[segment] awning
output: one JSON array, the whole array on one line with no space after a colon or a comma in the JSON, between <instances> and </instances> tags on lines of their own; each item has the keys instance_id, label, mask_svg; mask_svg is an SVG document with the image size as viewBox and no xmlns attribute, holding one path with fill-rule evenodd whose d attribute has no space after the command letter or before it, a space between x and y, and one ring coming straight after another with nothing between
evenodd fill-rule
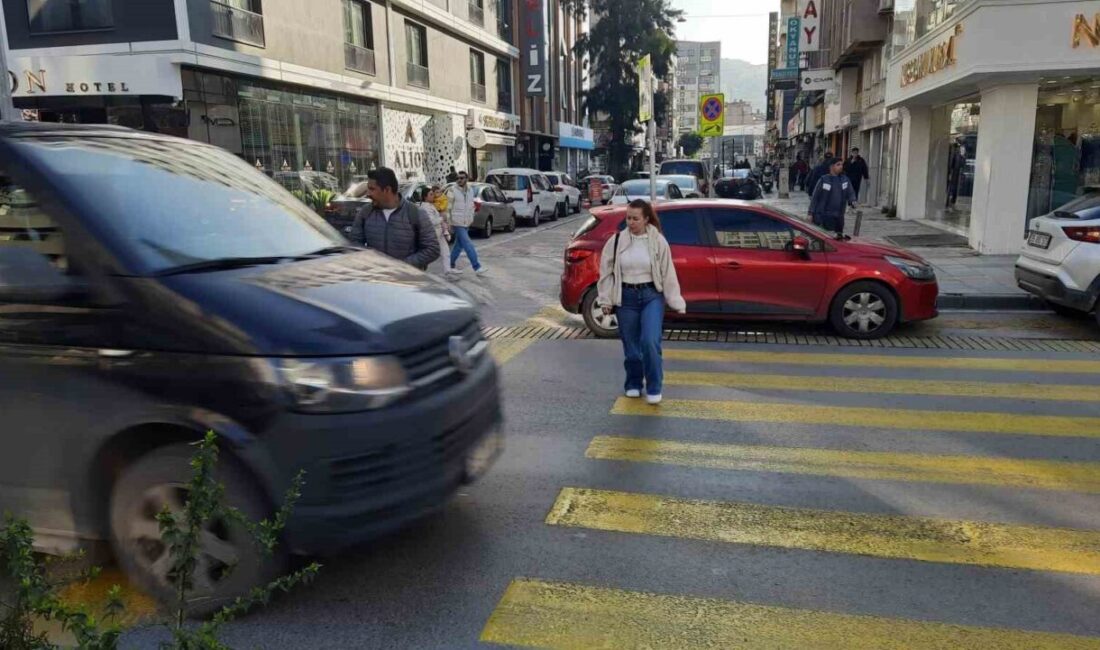
<instances>
[{"instance_id":1,"label":"awning","mask_svg":"<svg viewBox=\"0 0 1100 650\"><path fill-rule=\"evenodd\" d=\"M567 148L589 150L595 150L595 145L593 141L584 139L571 137L561 137L559 140L559 148Z\"/></svg>"}]
</instances>

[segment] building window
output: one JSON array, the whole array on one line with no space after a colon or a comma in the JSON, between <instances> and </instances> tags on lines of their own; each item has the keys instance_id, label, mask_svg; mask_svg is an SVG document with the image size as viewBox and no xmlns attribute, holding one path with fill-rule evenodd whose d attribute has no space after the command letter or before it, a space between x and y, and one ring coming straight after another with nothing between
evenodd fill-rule
<instances>
[{"instance_id":1,"label":"building window","mask_svg":"<svg viewBox=\"0 0 1100 650\"><path fill-rule=\"evenodd\" d=\"M484 26L484 0L468 0L468 15L470 22L471 22L479 26Z\"/></svg>"},{"instance_id":2,"label":"building window","mask_svg":"<svg viewBox=\"0 0 1100 650\"><path fill-rule=\"evenodd\" d=\"M426 27L407 21L405 25L407 54L407 75L409 84L426 88L430 87L429 67Z\"/></svg>"},{"instance_id":3,"label":"building window","mask_svg":"<svg viewBox=\"0 0 1100 650\"><path fill-rule=\"evenodd\" d=\"M48 32L105 29L113 26L113 20L110 0L27 0L30 28L32 32Z\"/></svg>"},{"instance_id":4,"label":"building window","mask_svg":"<svg viewBox=\"0 0 1100 650\"><path fill-rule=\"evenodd\" d=\"M485 63L484 54L471 48L470 53L470 60L471 95L474 101L484 103L486 100L486 88Z\"/></svg>"},{"instance_id":5,"label":"building window","mask_svg":"<svg viewBox=\"0 0 1100 650\"><path fill-rule=\"evenodd\" d=\"M261 4L260 0L210 0L210 7L213 19L212 32L214 36L261 47L265 47L265 36Z\"/></svg>"},{"instance_id":6,"label":"building window","mask_svg":"<svg viewBox=\"0 0 1100 650\"><path fill-rule=\"evenodd\" d=\"M512 88L512 69L509 61L502 59L497 59L496 66L497 92L497 106L498 110L508 113L513 113Z\"/></svg>"},{"instance_id":7,"label":"building window","mask_svg":"<svg viewBox=\"0 0 1100 650\"><path fill-rule=\"evenodd\" d=\"M376 74L371 7L365 0L343 0L345 43L345 65L348 69L372 75Z\"/></svg>"}]
</instances>

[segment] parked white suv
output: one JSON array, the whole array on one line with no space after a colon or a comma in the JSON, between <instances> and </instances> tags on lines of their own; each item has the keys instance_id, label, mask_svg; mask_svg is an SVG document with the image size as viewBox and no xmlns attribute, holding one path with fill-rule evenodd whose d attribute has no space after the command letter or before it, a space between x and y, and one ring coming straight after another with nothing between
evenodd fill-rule
<instances>
[{"instance_id":1,"label":"parked white suv","mask_svg":"<svg viewBox=\"0 0 1100 650\"><path fill-rule=\"evenodd\" d=\"M1095 309L1100 289L1100 192L1091 192L1048 214L1032 219L1020 257L1016 260L1015 275L1019 287L1046 300L1053 310L1063 314L1086 313ZM1100 321L1100 310L1096 315Z\"/></svg>"},{"instance_id":2,"label":"parked white suv","mask_svg":"<svg viewBox=\"0 0 1100 650\"><path fill-rule=\"evenodd\" d=\"M552 171L545 174L552 184L554 189L559 195L560 200L565 204L565 212L570 213L579 213L581 210L581 191L574 180L567 174L563 172Z\"/></svg>"},{"instance_id":3,"label":"parked white suv","mask_svg":"<svg viewBox=\"0 0 1100 650\"><path fill-rule=\"evenodd\" d=\"M541 220L556 220L558 216L558 208L559 198L548 178L540 171L528 168L506 168L491 170L486 178L486 182L496 184L510 201L515 210L516 217L524 220L533 226L538 226Z\"/></svg>"}]
</instances>

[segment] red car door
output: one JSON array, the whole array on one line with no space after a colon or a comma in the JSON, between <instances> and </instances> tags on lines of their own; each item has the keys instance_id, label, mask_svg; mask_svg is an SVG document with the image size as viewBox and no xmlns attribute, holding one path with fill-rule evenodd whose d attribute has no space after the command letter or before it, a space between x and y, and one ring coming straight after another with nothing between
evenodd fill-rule
<instances>
[{"instance_id":1,"label":"red car door","mask_svg":"<svg viewBox=\"0 0 1100 650\"><path fill-rule=\"evenodd\" d=\"M796 234L806 235L780 217L748 208L718 207L707 210L709 220L708 233L711 237L712 251L723 312L727 314L804 318L813 316L821 303L827 280L828 265L821 241L811 237L811 251L808 258L786 248Z\"/></svg>"},{"instance_id":2,"label":"red car door","mask_svg":"<svg viewBox=\"0 0 1100 650\"><path fill-rule=\"evenodd\" d=\"M699 209L663 209L658 212L662 225L662 231L670 245L673 261L681 287L681 293L687 304L687 312L693 314L716 314L722 311L722 303L718 291L716 274L709 240L704 229L704 211Z\"/></svg>"}]
</instances>

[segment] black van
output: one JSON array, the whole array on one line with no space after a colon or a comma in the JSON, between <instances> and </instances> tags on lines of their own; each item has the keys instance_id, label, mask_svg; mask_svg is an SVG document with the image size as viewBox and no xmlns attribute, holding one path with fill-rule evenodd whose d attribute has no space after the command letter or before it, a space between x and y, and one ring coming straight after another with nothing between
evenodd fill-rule
<instances>
[{"instance_id":1,"label":"black van","mask_svg":"<svg viewBox=\"0 0 1100 650\"><path fill-rule=\"evenodd\" d=\"M473 479L497 457L501 443L497 373L472 304L441 281L381 254L350 247L341 235L278 184L226 151L208 145L114 127L25 124L0 124L0 508L30 519L42 550L63 551L93 540L110 540L118 560L134 581L155 595L167 595L167 554L153 516L164 507L179 508L190 469L191 443L212 429L221 441L220 473L230 502L256 518L270 512L298 470L305 470L305 488L285 535L285 546L295 553L331 553L388 531L442 505L459 484ZM205 534L196 595L211 605L243 592L280 567L262 564L234 526L216 521Z\"/></svg>"}]
</instances>

